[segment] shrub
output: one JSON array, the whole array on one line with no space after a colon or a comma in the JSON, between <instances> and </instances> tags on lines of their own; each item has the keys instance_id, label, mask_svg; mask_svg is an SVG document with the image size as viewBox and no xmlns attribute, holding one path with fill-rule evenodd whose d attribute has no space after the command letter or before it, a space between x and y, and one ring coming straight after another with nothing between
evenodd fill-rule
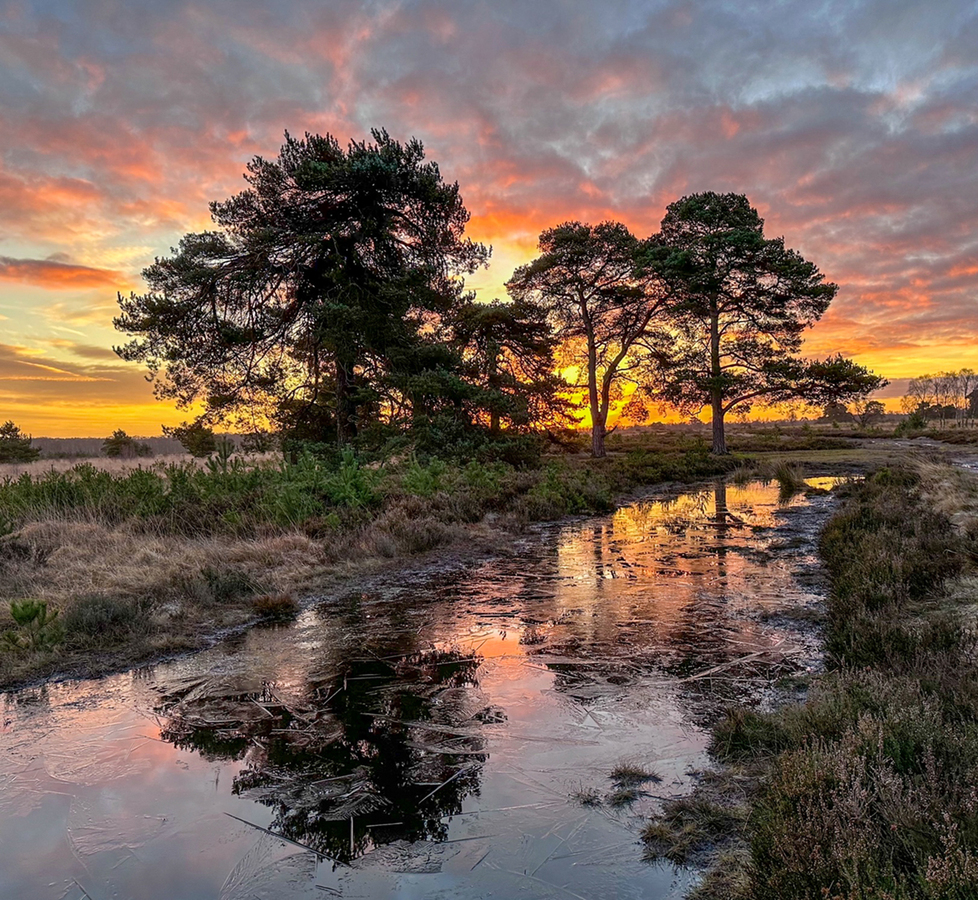
<instances>
[{"instance_id":1,"label":"shrub","mask_svg":"<svg viewBox=\"0 0 978 900\"><path fill-rule=\"evenodd\" d=\"M196 458L208 457L217 450L217 440L213 430L197 420L192 423L184 423L180 426L163 428L164 434L177 440L186 451Z\"/></svg>"},{"instance_id":2,"label":"shrub","mask_svg":"<svg viewBox=\"0 0 978 900\"><path fill-rule=\"evenodd\" d=\"M67 609L62 620L67 643L85 645L103 645L116 643L149 630L149 615L146 603L100 595L88 595L77 598Z\"/></svg>"},{"instance_id":3,"label":"shrub","mask_svg":"<svg viewBox=\"0 0 978 900\"><path fill-rule=\"evenodd\" d=\"M48 612L47 602L28 599L17 601L11 601L9 609L11 617L17 627L4 633L3 640L8 647L14 649L39 650L56 646L59 642L62 634L60 625L57 621L58 611Z\"/></svg>"}]
</instances>

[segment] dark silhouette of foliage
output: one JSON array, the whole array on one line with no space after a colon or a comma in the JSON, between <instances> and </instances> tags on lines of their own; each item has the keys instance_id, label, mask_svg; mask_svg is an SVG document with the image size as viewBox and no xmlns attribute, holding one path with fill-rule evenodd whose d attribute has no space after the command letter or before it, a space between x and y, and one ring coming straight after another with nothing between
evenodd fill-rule
<instances>
[{"instance_id":1,"label":"dark silhouette of foliage","mask_svg":"<svg viewBox=\"0 0 978 900\"><path fill-rule=\"evenodd\" d=\"M139 442L122 430L116 430L110 437L106 438L102 445L102 451L105 456L112 458L132 459L139 457L149 457L153 455L151 447L145 443Z\"/></svg>"},{"instance_id":2,"label":"dark silhouette of foliage","mask_svg":"<svg viewBox=\"0 0 978 900\"><path fill-rule=\"evenodd\" d=\"M19 428L11 421L7 421L0 428L0 462L31 462L37 459L41 454L40 450L32 446L32 440L31 436L23 434Z\"/></svg>"},{"instance_id":3,"label":"dark silhouette of foliage","mask_svg":"<svg viewBox=\"0 0 978 900\"><path fill-rule=\"evenodd\" d=\"M164 434L178 441L185 450L196 458L205 458L210 456L218 450L218 441L213 430L200 421L196 421L192 423L185 423L180 426L163 428Z\"/></svg>"},{"instance_id":4,"label":"dark silhouette of foliage","mask_svg":"<svg viewBox=\"0 0 978 900\"><path fill-rule=\"evenodd\" d=\"M510 429L524 430L541 425L565 425L569 403L560 393L569 386L555 371L554 351L557 343L543 310L526 300L507 302L495 300L489 303L469 303L460 310L456 318L455 336L464 358L463 370L467 377L485 389L482 414L488 418L491 433L497 436L504 421Z\"/></svg>"},{"instance_id":5,"label":"dark silhouette of foliage","mask_svg":"<svg viewBox=\"0 0 978 900\"><path fill-rule=\"evenodd\" d=\"M713 416L713 453L727 453L723 419L733 408L748 409L755 402L779 402L797 398L820 405L864 396L886 382L842 356L806 364L799 356L803 331L820 319L838 290L836 284L828 283L815 265L784 245L783 238L765 238L762 219L744 195L709 192L687 196L669 205L661 225L661 239L651 248L655 267L675 293L675 332L659 347L657 369L649 387L653 395L688 413L709 406Z\"/></svg>"},{"instance_id":6,"label":"dark silhouette of foliage","mask_svg":"<svg viewBox=\"0 0 978 900\"><path fill-rule=\"evenodd\" d=\"M123 299L116 327L135 337L118 351L123 358L145 362L157 380L157 394L186 405L203 400L209 420L265 418L284 429L347 445L364 424L379 419L383 408L413 404L410 379L433 374L442 389L455 357L439 344L443 319L468 300L460 277L487 261L489 249L463 237L468 217L456 184L445 184L436 163L425 161L421 141L397 142L384 131L372 131L372 142L351 142L345 151L332 136L287 137L277 160L253 159L245 176L249 189L210 208L217 230L186 235L171 257L158 260L143 273L151 291Z\"/></svg>"},{"instance_id":7,"label":"dark silhouette of foliage","mask_svg":"<svg viewBox=\"0 0 978 900\"><path fill-rule=\"evenodd\" d=\"M580 386L586 389L592 424L592 456L604 457L608 417L612 404L621 397L621 382L631 379L644 362L640 351L667 308L665 284L645 266L644 246L622 223L608 222L595 226L569 221L542 233L539 240L540 257L517 269L506 288L518 302L533 301L545 310L565 351L565 364L576 366L583 376Z\"/></svg>"}]
</instances>

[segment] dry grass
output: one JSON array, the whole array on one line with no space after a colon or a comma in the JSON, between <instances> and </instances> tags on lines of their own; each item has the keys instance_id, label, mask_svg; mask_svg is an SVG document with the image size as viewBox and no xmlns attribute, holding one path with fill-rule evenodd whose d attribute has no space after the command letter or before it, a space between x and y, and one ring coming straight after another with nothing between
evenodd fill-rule
<instances>
[{"instance_id":1,"label":"dry grass","mask_svg":"<svg viewBox=\"0 0 978 900\"><path fill-rule=\"evenodd\" d=\"M184 464L201 462L188 454L168 456L163 459L144 458L140 459L125 459L102 457L93 457L82 460L66 458L45 459L41 458L29 463L0 463L0 480L13 479L26 475L36 478L51 472L64 473L83 463L115 475L123 475L135 469L149 469L163 462Z\"/></svg>"}]
</instances>

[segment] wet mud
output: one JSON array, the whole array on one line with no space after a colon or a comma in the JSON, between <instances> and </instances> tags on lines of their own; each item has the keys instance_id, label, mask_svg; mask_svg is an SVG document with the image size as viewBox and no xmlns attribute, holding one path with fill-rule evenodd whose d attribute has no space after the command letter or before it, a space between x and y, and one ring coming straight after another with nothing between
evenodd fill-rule
<instances>
[{"instance_id":1,"label":"wet mud","mask_svg":"<svg viewBox=\"0 0 978 900\"><path fill-rule=\"evenodd\" d=\"M776 486L717 484L664 499L635 500L611 515L538 527L502 558L382 575L320 601L287 625L256 628L194 656L98 680L54 684L6 695L0 703L0 899L251 898L679 898L697 875L643 862L637 831L661 799L691 790L694 770L707 764L708 727L726 703L769 703L785 680L820 666L815 620L823 592L813 541L832 501L826 493L779 502Z\"/></svg>"}]
</instances>

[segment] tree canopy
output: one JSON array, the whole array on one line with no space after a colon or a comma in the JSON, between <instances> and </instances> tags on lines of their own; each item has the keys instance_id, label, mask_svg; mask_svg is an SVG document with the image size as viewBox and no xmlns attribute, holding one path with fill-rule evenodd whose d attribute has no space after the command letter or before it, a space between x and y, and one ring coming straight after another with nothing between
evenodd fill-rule
<instances>
[{"instance_id":1,"label":"tree canopy","mask_svg":"<svg viewBox=\"0 0 978 900\"><path fill-rule=\"evenodd\" d=\"M818 268L795 251L785 247L783 238L765 238L762 219L744 195L708 193L690 195L670 204L662 222L660 239L653 249L656 270L672 289L674 329L657 353L657 365L648 386L653 395L688 413L709 405L712 413L714 453L726 453L724 417L734 409L749 409L754 402L778 402L800 397L816 404L864 396L885 382L851 361L838 357L808 364L799 357L803 331L820 319L838 290L836 285L825 281Z\"/></svg>"},{"instance_id":2,"label":"tree canopy","mask_svg":"<svg viewBox=\"0 0 978 900\"><path fill-rule=\"evenodd\" d=\"M621 223L607 222L594 226L574 221L564 223L542 233L539 240L540 255L530 263L517 269L506 288L518 302L533 302L545 310L558 340L564 345L564 363L575 366L582 374L580 386L586 389L592 424L592 454L596 457L604 456L608 417L613 402L621 397L621 382L632 379L644 361L640 350L665 307L667 292L665 285L646 265L643 244Z\"/></svg>"},{"instance_id":3,"label":"tree canopy","mask_svg":"<svg viewBox=\"0 0 978 900\"><path fill-rule=\"evenodd\" d=\"M23 433L12 421L7 421L0 426L0 462L31 462L37 459L41 454L40 450L32 445L32 437Z\"/></svg>"},{"instance_id":4,"label":"tree canopy","mask_svg":"<svg viewBox=\"0 0 978 900\"><path fill-rule=\"evenodd\" d=\"M159 259L143 272L150 292L121 298L116 327L134 337L117 351L123 358L145 362L156 379L157 394L185 406L203 400L209 421L250 420L255 429L264 421L321 435L331 430L340 444L351 442L364 422L378 418L382 406L411 403L411 378L453 367L458 359L435 342L444 319L468 301L461 277L487 262L490 249L463 236L468 217L456 184L447 184L417 139L401 144L383 131L372 131L372 142L351 142L345 150L332 136L287 137L277 160L256 157L247 166L248 190L210 207L216 230L187 234L170 257Z\"/></svg>"},{"instance_id":5,"label":"tree canopy","mask_svg":"<svg viewBox=\"0 0 978 900\"><path fill-rule=\"evenodd\" d=\"M714 452L725 453L724 417L749 411L752 404L802 399L821 406L863 398L886 382L842 356L811 362L800 358L803 331L821 318L837 291L812 262L763 232L763 221L743 194L690 194L669 206L659 233L641 241L619 222L565 222L541 233L537 258L516 270L506 285L512 302L476 303L463 278L488 262L491 249L464 236L469 217L456 184L447 184L416 138L402 144L376 129L369 139L344 147L332 136L287 137L276 160L255 157L247 166L245 191L210 206L214 229L185 235L169 257L159 258L144 271L148 293L119 298L121 310L114 324L131 338L116 352L148 366L158 395L186 407L201 404L205 412L191 428L207 429L220 422L256 434L277 432L284 441L385 446L391 436L411 434L415 449L474 448L485 434L495 440L564 422L572 403L558 369L577 372L590 414L593 456L603 457L610 413L622 401L629 416L644 420L648 397L689 414L708 406L712 410Z\"/></svg>"}]
</instances>

